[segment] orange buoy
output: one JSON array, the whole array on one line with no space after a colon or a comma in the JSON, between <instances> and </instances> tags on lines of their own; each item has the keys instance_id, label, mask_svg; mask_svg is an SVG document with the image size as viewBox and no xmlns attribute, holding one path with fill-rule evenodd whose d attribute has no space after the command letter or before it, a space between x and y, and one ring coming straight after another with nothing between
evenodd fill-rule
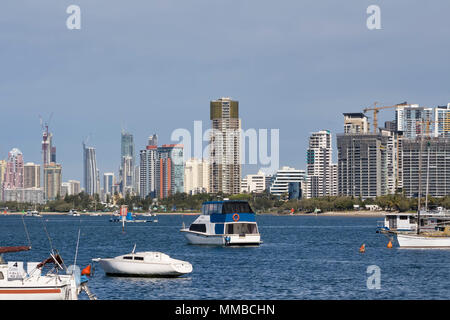
<instances>
[{"instance_id":1,"label":"orange buoy","mask_svg":"<svg viewBox=\"0 0 450 320\"><path fill-rule=\"evenodd\" d=\"M387 245L387 248L392 248L393 246L392 241L390 240Z\"/></svg>"},{"instance_id":2,"label":"orange buoy","mask_svg":"<svg viewBox=\"0 0 450 320\"><path fill-rule=\"evenodd\" d=\"M359 248L359 252L361 253L364 253L365 251L365 244L361 244L363 245Z\"/></svg>"},{"instance_id":3,"label":"orange buoy","mask_svg":"<svg viewBox=\"0 0 450 320\"><path fill-rule=\"evenodd\" d=\"M89 264L88 266L81 271L81 275L86 275L90 276L91 274L91 265Z\"/></svg>"}]
</instances>

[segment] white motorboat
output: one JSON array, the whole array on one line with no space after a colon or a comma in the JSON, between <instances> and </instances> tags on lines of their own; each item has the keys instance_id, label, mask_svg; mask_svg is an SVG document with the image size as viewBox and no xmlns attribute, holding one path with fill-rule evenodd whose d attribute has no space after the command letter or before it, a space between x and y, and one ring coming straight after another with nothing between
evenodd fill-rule
<instances>
[{"instance_id":1,"label":"white motorboat","mask_svg":"<svg viewBox=\"0 0 450 320\"><path fill-rule=\"evenodd\" d=\"M76 278L74 274L58 274L57 270L62 268L62 261L59 255L51 253L51 257L41 262L28 262L26 272L24 269L24 262L12 261L6 263L0 258L0 300L77 300L82 287L77 286ZM15 252L29 250L31 247L0 247L0 253ZM46 274L42 275L43 267L48 264L53 264L55 267Z\"/></svg>"},{"instance_id":2,"label":"white motorboat","mask_svg":"<svg viewBox=\"0 0 450 320\"><path fill-rule=\"evenodd\" d=\"M202 214L187 228L184 227L180 230L190 244L211 245L224 245L228 246L241 245L259 245L261 242L260 235L257 224L255 219L255 215L247 201L235 201L225 200L223 201L214 201L202 203Z\"/></svg>"},{"instance_id":3,"label":"white motorboat","mask_svg":"<svg viewBox=\"0 0 450 320\"><path fill-rule=\"evenodd\" d=\"M190 273L194 270L189 262L174 259L163 253L159 252L134 252L134 248L131 253L115 257L116 258L97 258L92 260L99 263L107 275L114 276L147 277L175 277Z\"/></svg>"},{"instance_id":4,"label":"white motorboat","mask_svg":"<svg viewBox=\"0 0 450 320\"><path fill-rule=\"evenodd\" d=\"M73 217L78 217L80 216L80 212L79 214L75 209L74 211L73 209L69 211L68 215L75 216Z\"/></svg>"},{"instance_id":5,"label":"white motorboat","mask_svg":"<svg viewBox=\"0 0 450 320\"><path fill-rule=\"evenodd\" d=\"M37 210L31 210L33 211L28 211L25 216L41 217L43 216L41 215L40 214Z\"/></svg>"}]
</instances>

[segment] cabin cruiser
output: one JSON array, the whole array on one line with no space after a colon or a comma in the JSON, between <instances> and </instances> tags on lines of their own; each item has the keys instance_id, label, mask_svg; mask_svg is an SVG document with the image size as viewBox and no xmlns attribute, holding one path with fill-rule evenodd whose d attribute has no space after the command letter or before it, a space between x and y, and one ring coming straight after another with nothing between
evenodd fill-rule
<instances>
[{"instance_id":1,"label":"cabin cruiser","mask_svg":"<svg viewBox=\"0 0 450 320\"><path fill-rule=\"evenodd\" d=\"M390 213L385 215L384 221L379 221L377 227L377 232L382 233L406 233L415 232L417 229L417 221L418 213ZM420 229L423 231L434 231L436 228L445 224L450 224L450 212L440 207L434 210L421 210L420 215Z\"/></svg>"},{"instance_id":2,"label":"cabin cruiser","mask_svg":"<svg viewBox=\"0 0 450 320\"><path fill-rule=\"evenodd\" d=\"M194 270L189 262L174 259L163 253L159 252L135 252L135 246L132 252L128 254L118 256L114 258L101 258L91 259L95 262L99 262L106 274L112 276L148 277L175 277L190 273Z\"/></svg>"},{"instance_id":3,"label":"cabin cruiser","mask_svg":"<svg viewBox=\"0 0 450 320\"><path fill-rule=\"evenodd\" d=\"M61 258L57 253L52 253L49 258L41 262L27 262L25 271L24 266L24 262L14 261L5 262L0 255L0 300L77 300L82 287L77 283L75 274L59 274L57 269L63 269L63 263ZM30 250L30 247L18 246L20 247L0 247L0 254ZM42 273L45 265L52 265L53 267L45 274Z\"/></svg>"},{"instance_id":4,"label":"cabin cruiser","mask_svg":"<svg viewBox=\"0 0 450 320\"><path fill-rule=\"evenodd\" d=\"M187 228L184 227L180 230L190 244L219 245L259 245L261 242L260 235L256 221L255 214L247 201L223 200L225 201L214 201L202 203L202 214Z\"/></svg>"},{"instance_id":5,"label":"cabin cruiser","mask_svg":"<svg viewBox=\"0 0 450 320\"><path fill-rule=\"evenodd\" d=\"M26 216L42 217L42 215L40 215L40 213L36 210L29 210L31 211L27 211Z\"/></svg>"}]
</instances>

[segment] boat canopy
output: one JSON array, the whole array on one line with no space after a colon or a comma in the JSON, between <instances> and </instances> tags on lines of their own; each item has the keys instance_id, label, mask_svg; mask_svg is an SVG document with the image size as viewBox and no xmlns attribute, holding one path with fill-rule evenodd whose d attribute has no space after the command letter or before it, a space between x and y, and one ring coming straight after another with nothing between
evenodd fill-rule
<instances>
[{"instance_id":1,"label":"boat canopy","mask_svg":"<svg viewBox=\"0 0 450 320\"><path fill-rule=\"evenodd\" d=\"M29 246L10 246L6 247L0 247L0 254L7 253L18 252L23 251L27 251L31 249L31 247Z\"/></svg>"},{"instance_id":2,"label":"boat canopy","mask_svg":"<svg viewBox=\"0 0 450 320\"><path fill-rule=\"evenodd\" d=\"M246 213L254 213L247 201L215 201L213 202L207 202L203 203L202 210L202 214L208 215L215 214L223 214Z\"/></svg>"}]
</instances>

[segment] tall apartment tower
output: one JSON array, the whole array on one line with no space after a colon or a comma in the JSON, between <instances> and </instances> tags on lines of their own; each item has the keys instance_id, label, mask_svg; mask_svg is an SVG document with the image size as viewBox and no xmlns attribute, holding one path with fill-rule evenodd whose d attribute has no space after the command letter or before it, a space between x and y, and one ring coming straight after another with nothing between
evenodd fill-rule
<instances>
[{"instance_id":1,"label":"tall apartment tower","mask_svg":"<svg viewBox=\"0 0 450 320\"><path fill-rule=\"evenodd\" d=\"M148 145L151 146L157 146L158 144L158 136L155 134L154 134L148 138Z\"/></svg>"},{"instance_id":2,"label":"tall apartment tower","mask_svg":"<svg viewBox=\"0 0 450 320\"><path fill-rule=\"evenodd\" d=\"M44 167L44 194L46 200L54 200L61 195L62 177L62 169L61 165L51 162Z\"/></svg>"},{"instance_id":3,"label":"tall apartment tower","mask_svg":"<svg viewBox=\"0 0 450 320\"><path fill-rule=\"evenodd\" d=\"M165 198L176 193L184 193L184 171L183 148L183 144L170 144L168 145L163 145L157 149L158 151L158 158L156 166L156 196L159 198Z\"/></svg>"},{"instance_id":4,"label":"tall apartment tower","mask_svg":"<svg viewBox=\"0 0 450 320\"><path fill-rule=\"evenodd\" d=\"M96 156L96 152L95 148L91 147L87 147L83 141L83 151L84 183L85 192L90 195L100 194L100 184L99 171L97 167Z\"/></svg>"},{"instance_id":5,"label":"tall apartment tower","mask_svg":"<svg viewBox=\"0 0 450 320\"><path fill-rule=\"evenodd\" d=\"M24 187L24 168L23 155L21 151L17 148L13 148L8 154L8 158L6 164L6 168L4 176L3 185L3 189L15 189Z\"/></svg>"},{"instance_id":6,"label":"tall apartment tower","mask_svg":"<svg viewBox=\"0 0 450 320\"><path fill-rule=\"evenodd\" d=\"M184 192L188 194L207 193L209 192L209 162L201 160L194 158L192 158L185 162L184 175Z\"/></svg>"},{"instance_id":7,"label":"tall apartment tower","mask_svg":"<svg viewBox=\"0 0 450 320\"><path fill-rule=\"evenodd\" d=\"M144 199L149 196L152 198L156 198L156 167L158 159L158 149L156 145L148 145L145 149L140 151L140 197Z\"/></svg>"},{"instance_id":8,"label":"tall apartment tower","mask_svg":"<svg viewBox=\"0 0 450 320\"><path fill-rule=\"evenodd\" d=\"M40 188L40 170L41 166L39 164L35 164L31 162L24 164L24 188Z\"/></svg>"},{"instance_id":9,"label":"tall apartment tower","mask_svg":"<svg viewBox=\"0 0 450 320\"><path fill-rule=\"evenodd\" d=\"M396 119L397 131L402 133L403 138L415 138L423 132L427 132L426 131L427 122L431 122L433 119L433 109L431 108L421 107L417 104L413 104L409 105L399 105L396 109ZM430 125L430 131L433 126Z\"/></svg>"},{"instance_id":10,"label":"tall apartment tower","mask_svg":"<svg viewBox=\"0 0 450 320\"><path fill-rule=\"evenodd\" d=\"M103 189L105 194L113 195L113 186L115 183L115 176L113 172L103 173Z\"/></svg>"},{"instance_id":11,"label":"tall apartment tower","mask_svg":"<svg viewBox=\"0 0 450 320\"><path fill-rule=\"evenodd\" d=\"M344 133L347 134L364 134L369 132L369 124L367 116L362 113L344 113Z\"/></svg>"},{"instance_id":12,"label":"tall apartment tower","mask_svg":"<svg viewBox=\"0 0 450 320\"><path fill-rule=\"evenodd\" d=\"M135 151L133 135L130 133L123 131L121 133L121 163L119 171L120 171L120 179L123 195L127 192L133 192L135 183Z\"/></svg>"},{"instance_id":13,"label":"tall apartment tower","mask_svg":"<svg viewBox=\"0 0 450 320\"><path fill-rule=\"evenodd\" d=\"M439 137L441 136L446 137L450 137L450 103L448 103L447 106L437 106L435 109L435 126L434 124L435 130L435 137Z\"/></svg>"},{"instance_id":14,"label":"tall apartment tower","mask_svg":"<svg viewBox=\"0 0 450 320\"><path fill-rule=\"evenodd\" d=\"M212 122L212 132L210 138L210 192L214 193L221 192L228 194L236 194L240 193L241 172L240 145L241 120L239 118L239 102L229 98L221 98L210 102L210 118Z\"/></svg>"},{"instance_id":15,"label":"tall apartment tower","mask_svg":"<svg viewBox=\"0 0 450 320\"><path fill-rule=\"evenodd\" d=\"M312 133L309 139L309 147L307 150L307 198L313 198L325 196L332 196L334 192L332 172L332 136L329 130L323 130L318 132Z\"/></svg>"}]
</instances>

